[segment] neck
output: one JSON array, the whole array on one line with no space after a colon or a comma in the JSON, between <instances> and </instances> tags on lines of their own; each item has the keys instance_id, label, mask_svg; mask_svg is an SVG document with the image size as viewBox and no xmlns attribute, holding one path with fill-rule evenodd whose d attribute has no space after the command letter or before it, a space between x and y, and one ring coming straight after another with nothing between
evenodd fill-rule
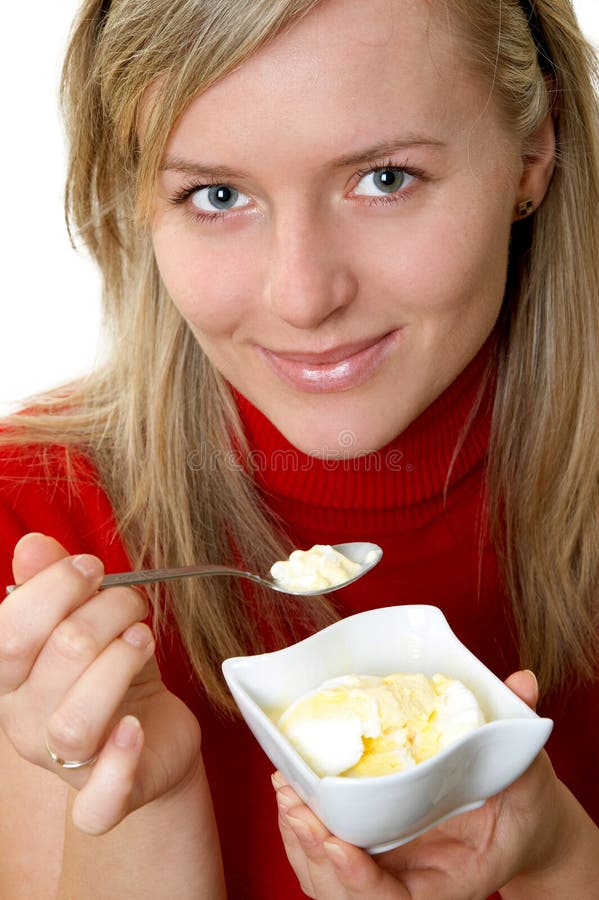
<instances>
[{"instance_id":1,"label":"neck","mask_svg":"<svg viewBox=\"0 0 599 900\"><path fill-rule=\"evenodd\" d=\"M379 510L408 507L441 497L450 485L464 478L485 456L489 437L492 382L487 376L490 369L491 348L488 341L462 373L409 427L386 446L368 455L333 459L321 459L304 454L287 441L267 418L241 395L234 393L251 453L250 462L256 482L271 506L278 500L324 508Z\"/></svg>"}]
</instances>

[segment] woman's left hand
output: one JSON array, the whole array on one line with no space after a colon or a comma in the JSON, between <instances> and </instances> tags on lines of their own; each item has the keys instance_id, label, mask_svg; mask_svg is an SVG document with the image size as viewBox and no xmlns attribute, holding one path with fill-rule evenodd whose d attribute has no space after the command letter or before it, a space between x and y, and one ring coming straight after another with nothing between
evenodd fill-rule
<instances>
[{"instance_id":1,"label":"woman's left hand","mask_svg":"<svg viewBox=\"0 0 599 900\"><path fill-rule=\"evenodd\" d=\"M547 754L542 752L524 775L502 793L491 798L479 809L452 818L405 845L374 857L354 846L334 837L277 773L273 777L279 809L279 825L288 858L306 894L318 900L365 900L375 897L379 900L482 900L521 874L541 872L551 865L558 848L563 854L566 829L572 821L571 803L574 799L556 777ZM534 709L538 694L536 680L531 672L516 672L505 683ZM527 881L521 894L518 887L506 896L535 898Z\"/></svg>"}]
</instances>

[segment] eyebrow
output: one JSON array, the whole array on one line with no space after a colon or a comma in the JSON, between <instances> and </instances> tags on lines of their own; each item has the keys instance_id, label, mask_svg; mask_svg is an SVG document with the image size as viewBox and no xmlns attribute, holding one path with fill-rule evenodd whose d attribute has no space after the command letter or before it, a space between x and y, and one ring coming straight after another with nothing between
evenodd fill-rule
<instances>
[{"instance_id":1,"label":"eyebrow","mask_svg":"<svg viewBox=\"0 0 599 900\"><path fill-rule=\"evenodd\" d=\"M431 137L419 136L409 136L397 140L383 141L351 153L345 154L332 160L330 164L331 168L343 168L367 163L379 158L392 155L398 152L416 147L442 147L447 146L444 142ZM219 179L245 179L249 177L245 173L220 164L212 164L190 161L178 156L169 156L164 159L160 167L160 171L170 171L201 178L207 177Z\"/></svg>"},{"instance_id":2,"label":"eyebrow","mask_svg":"<svg viewBox=\"0 0 599 900\"><path fill-rule=\"evenodd\" d=\"M382 141L356 152L343 155L332 161L332 167L339 168L366 163L379 158L393 155L398 152L416 147L430 146L435 147L445 147L445 143L435 138L422 136L409 136L396 140Z\"/></svg>"},{"instance_id":3,"label":"eyebrow","mask_svg":"<svg viewBox=\"0 0 599 900\"><path fill-rule=\"evenodd\" d=\"M159 171L172 171L197 177L228 178L246 178L247 176L243 173L226 166L219 164L200 163L187 160L177 156L165 158L160 167Z\"/></svg>"}]
</instances>

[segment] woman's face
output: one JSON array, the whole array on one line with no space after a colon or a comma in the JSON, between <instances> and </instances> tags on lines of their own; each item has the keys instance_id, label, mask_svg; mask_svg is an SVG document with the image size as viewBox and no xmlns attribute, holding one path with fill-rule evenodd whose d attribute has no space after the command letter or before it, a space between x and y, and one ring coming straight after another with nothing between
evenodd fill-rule
<instances>
[{"instance_id":1,"label":"woman's face","mask_svg":"<svg viewBox=\"0 0 599 900\"><path fill-rule=\"evenodd\" d=\"M190 104L169 139L158 182L152 230L156 258L168 292L215 367L299 449L321 457L378 450L402 431L451 383L481 347L496 322L504 291L510 231L523 165L518 144L503 127L487 86L466 70L457 38L424 0L324 0L298 24Z\"/></svg>"}]
</instances>

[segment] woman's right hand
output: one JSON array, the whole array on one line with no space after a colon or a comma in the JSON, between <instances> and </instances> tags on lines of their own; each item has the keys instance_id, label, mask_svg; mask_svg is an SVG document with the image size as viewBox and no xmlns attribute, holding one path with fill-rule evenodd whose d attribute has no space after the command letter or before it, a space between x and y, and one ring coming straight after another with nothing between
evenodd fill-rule
<instances>
[{"instance_id":1,"label":"woman's right hand","mask_svg":"<svg viewBox=\"0 0 599 900\"><path fill-rule=\"evenodd\" d=\"M477 809L450 818L403 845L375 856L332 835L277 772L273 778L279 809L279 825L287 856L306 895L319 900L418 900L462 900L466 898L485 898L499 889L504 900L541 900L595 897L599 874L599 829L554 772L547 754L543 750L519 779ZM530 671L513 672L505 684L534 710L539 694L535 676Z\"/></svg>"},{"instance_id":2,"label":"woman's right hand","mask_svg":"<svg viewBox=\"0 0 599 900\"><path fill-rule=\"evenodd\" d=\"M14 549L13 572L18 588L0 603L0 725L21 757L54 772L78 791L73 808L73 820L77 828L91 834L103 834L121 821L130 811L183 789L201 765L199 724L189 709L163 685L154 652L152 632L143 622L149 612L144 596L135 588L117 587L97 592L104 573L101 561L89 555L72 556L53 538L32 533L21 540ZM85 760L98 753L97 761L81 768L63 768L49 756L46 743L61 760Z\"/></svg>"}]
</instances>

